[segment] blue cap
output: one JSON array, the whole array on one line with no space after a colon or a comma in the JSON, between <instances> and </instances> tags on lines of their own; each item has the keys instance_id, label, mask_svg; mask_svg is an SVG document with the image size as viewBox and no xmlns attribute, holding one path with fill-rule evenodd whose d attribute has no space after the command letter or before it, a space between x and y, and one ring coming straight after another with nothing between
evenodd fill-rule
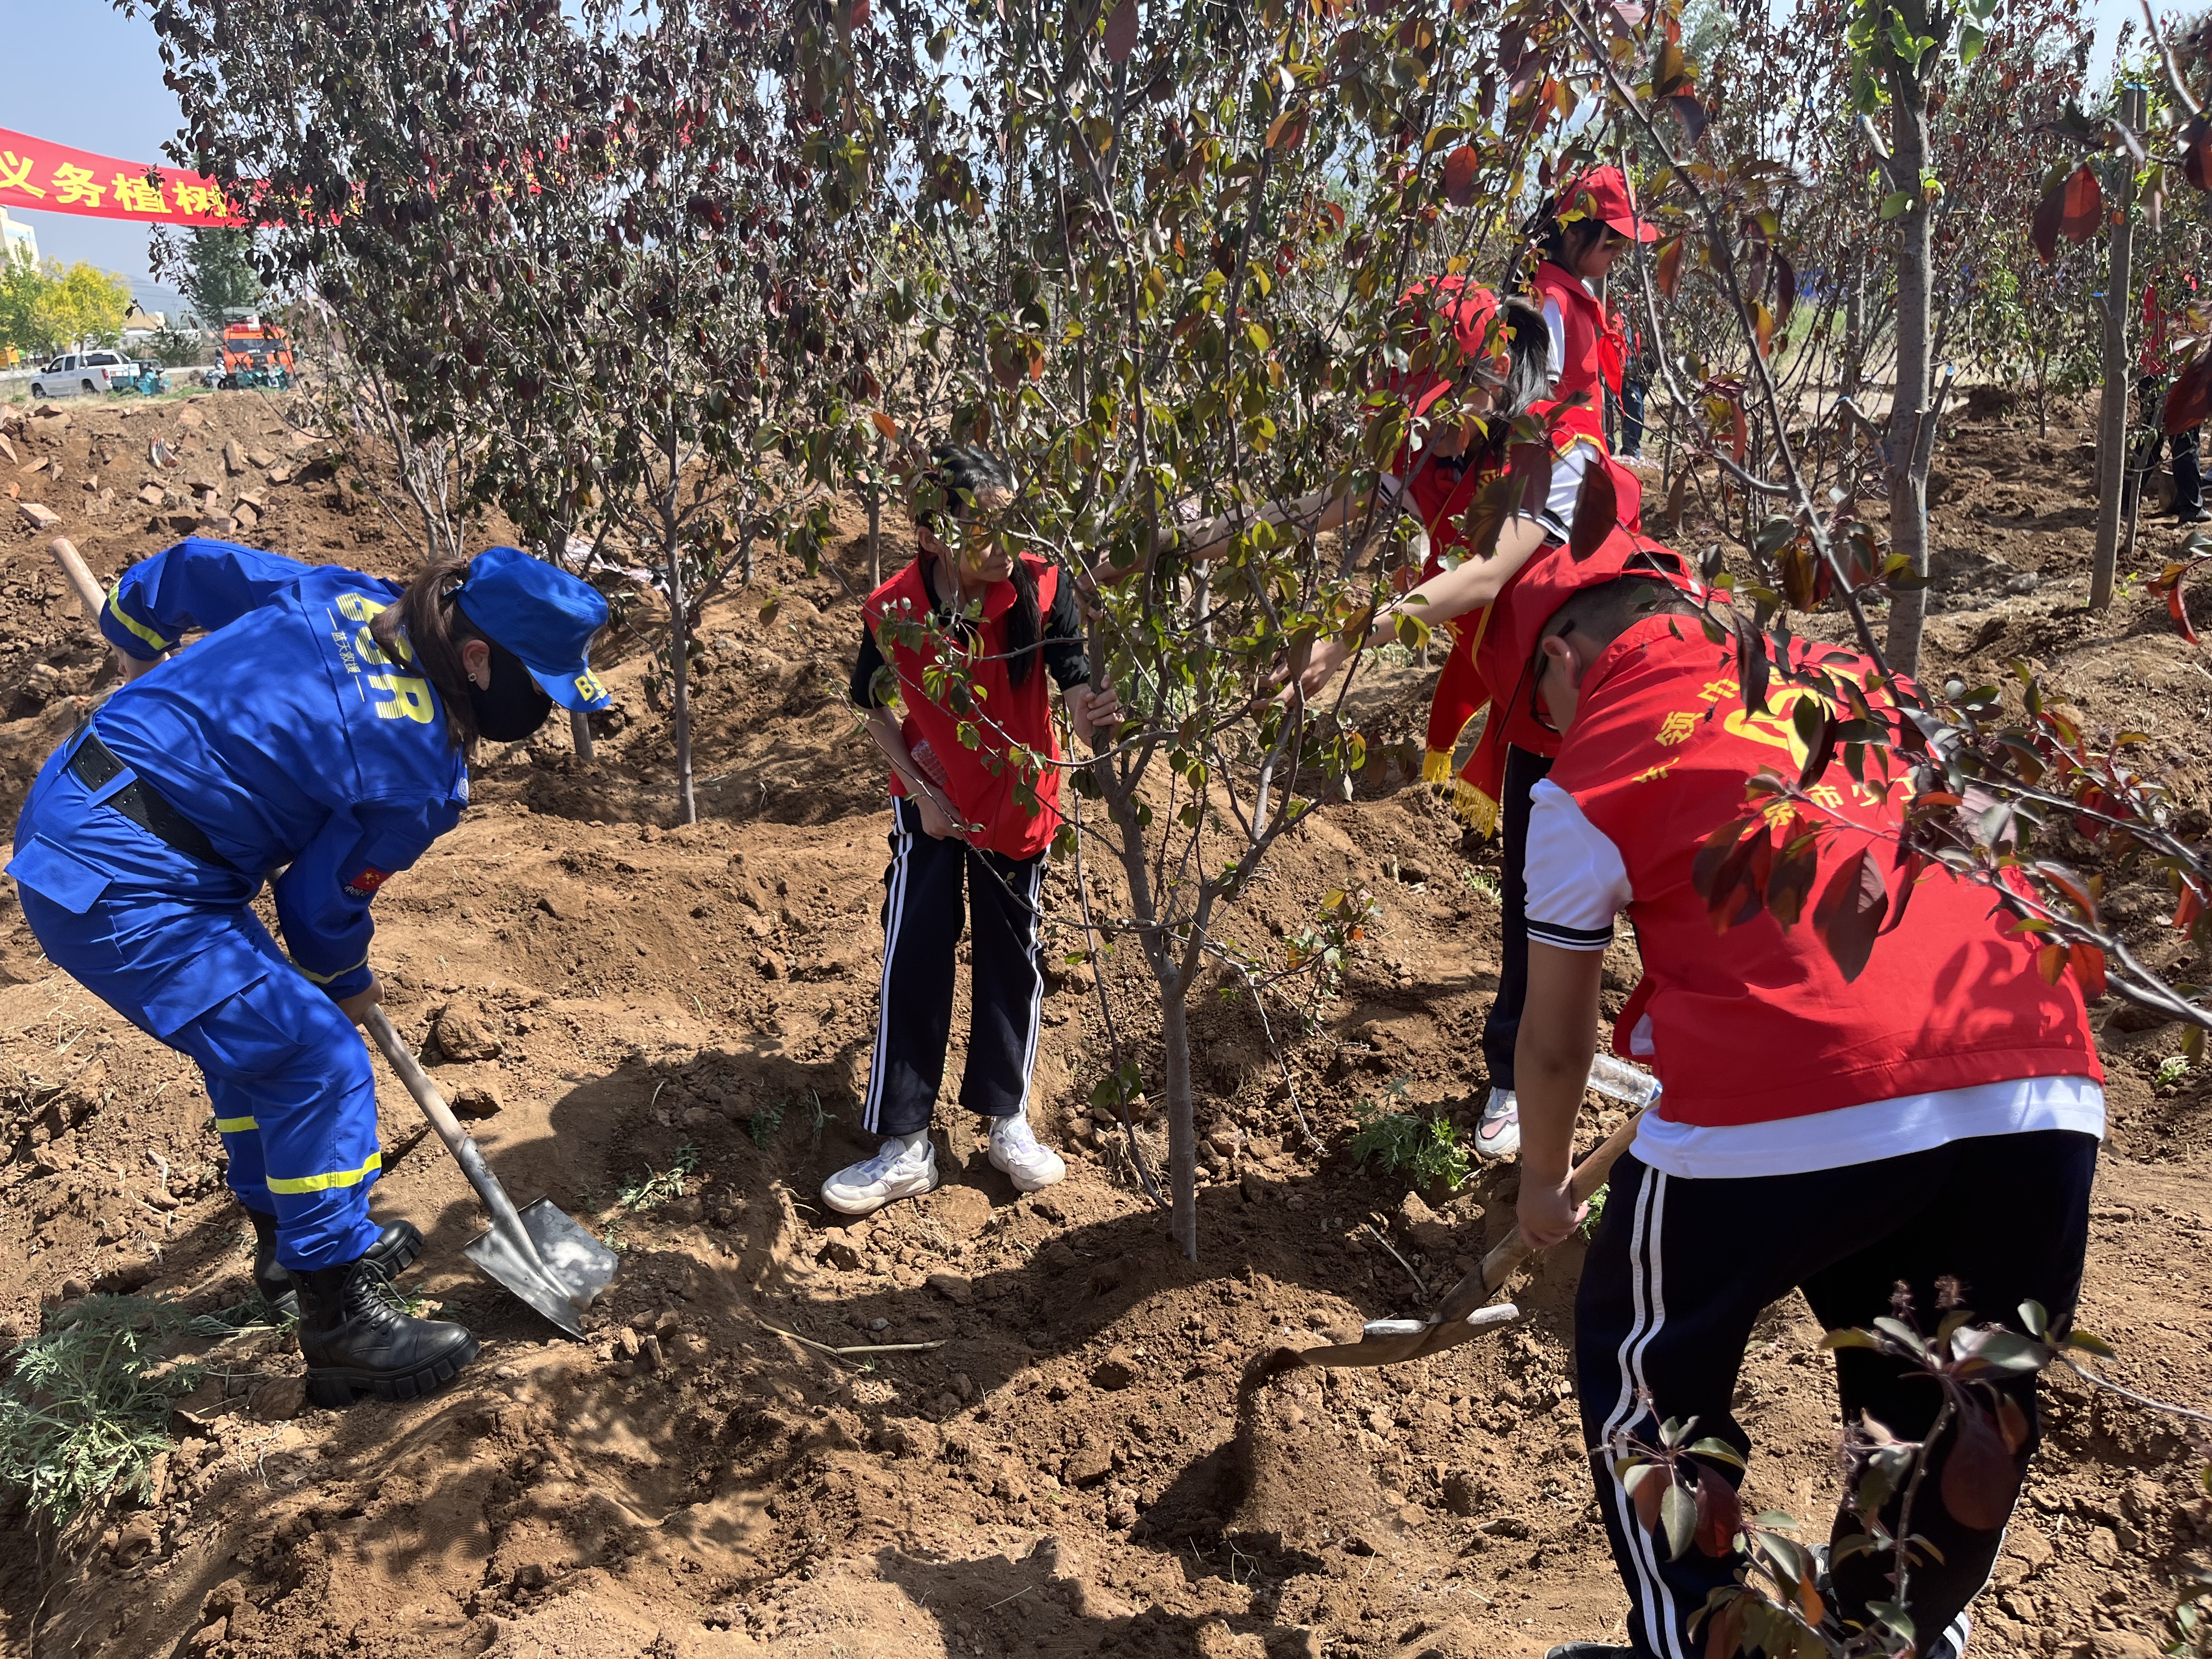
<instances>
[{"instance_id":1,"label":"blue cap","mask_svg":"<svg viewBox=\"0 0 2212 1659\"><path fill-rule=\"evenodd\" d=\"M475 556L455 597L465 616L478 629L519 658L556 703L574 712L610 707L611 696L588 664L588 651L592 637L609 618L604 598L580 579L514 547L495 546Z\"/></svg>"}]
</instances>

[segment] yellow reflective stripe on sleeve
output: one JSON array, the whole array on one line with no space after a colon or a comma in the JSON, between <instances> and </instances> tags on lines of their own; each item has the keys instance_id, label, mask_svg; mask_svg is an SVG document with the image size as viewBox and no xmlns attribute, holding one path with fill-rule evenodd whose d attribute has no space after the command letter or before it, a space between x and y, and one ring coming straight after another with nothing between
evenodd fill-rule
<instances>
[{"instance_id":1,"label":"yellow reflective stripe on sleeve","mask_svg":"<svg viewBox=\"0 0 2212 1659\"><path fill-rule=\"evenodd\" d=\"M258 1121L252 1116L234 1118L215 1118L215 1127L219 1133L230 1133L258 1129Z\"/></svg>"},{"instance_id":2,"label":"yellow reflective stripe on sleeve","mask_svg":"<svg viewBox=\"0 0 2212 1659\"><path fill-rule=\"evenodd\" d=\"M271 1193L296 1194L359 1184L368 1174L379 1170L382 1165L380 1151L373 1153L363 1164L356 1169L295 1178L266 1177L265 1185Z\"/></svg>"},{"instance_id":3,"label":"yellow reflective stripe on sleeve","mask_svg":"<svg viewBox=\"0 0 2212 1659\"><path fill-rule=\"evenodd\" d=\"M319 975L306 969L295 961L293 964L297 971L312 982L318 985L327 985L345 974L352 972L366 964L368 959L366 956L362 961L326 975Z\"/></svg>"},{"instance_id":4,"label":"yellow reflective stripe on sleeve","mask_svg":"<svg viewBox=\"0 0 2212 1659\"><path fill-rule=\"evenodd\" d=\"M149 645L158 653L166 652L171 648L172 642L164 639L161 635L122 611L118 602L119 586L110 590L106 609L120 624Z\"/></svg>"}]
</instances>

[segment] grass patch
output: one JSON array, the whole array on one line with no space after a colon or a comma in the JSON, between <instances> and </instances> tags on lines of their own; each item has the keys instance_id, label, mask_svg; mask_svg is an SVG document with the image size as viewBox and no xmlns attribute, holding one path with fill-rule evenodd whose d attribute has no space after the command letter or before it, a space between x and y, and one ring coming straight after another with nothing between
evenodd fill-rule
<instances>
[{"instance_id":1,"label":"grass patch","mask_svg":"<svg viewBox=\"0 0 2212 1659\"><path fill-rule=\"evenodd\" d=\"M1472 1165L1467 1152L1459 1143L1456 1127L1446 1118L1418 1112L1387 1110L1370 1099L1362 1099L1354 1109L1360 1126L1349 1146L1356 1164L1363 1169L1372 1158L1385 1174L1404 1175L1418 1188L1439 1187L1454 1192L1468 1179Z\"/></svg>"},{"instance_id":2,"label":"grass patch","mask_svg":"<svg viewBox=\"0 0 2212 1659\"><path fill-rule=\"evenodd\" d=\"M196 1323L193 1316L174 1304L153 1297L92 1296L51 1316L46 1330L16 1346L9 1356L13 1373L0 1391L0 1483L22 1492L31 1510L58 1528L92 1504L120 1495L144 1496L152 1462L171 1444L167 1427L173 1400L198 1386L202 1367L165 1361L161 1352L172 1337Z\"/></svg>"}]
</instances>

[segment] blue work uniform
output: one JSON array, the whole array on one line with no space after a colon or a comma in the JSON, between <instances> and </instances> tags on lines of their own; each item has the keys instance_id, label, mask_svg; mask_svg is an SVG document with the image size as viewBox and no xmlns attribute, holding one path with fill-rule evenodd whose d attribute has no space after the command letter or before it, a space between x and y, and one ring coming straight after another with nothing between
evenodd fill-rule
<instances>
[{"instance_id":1,"label":"blue work uniform","mask_svg":"<svg viewBox=\"0 0 2212 1659\"><path fill-rule=\"evenodd\" d=\"M100 616L103 634L126 653L149 661L196 629L209 636L118 690L44 766L17 823L11 863L27 921L51 959L139 1027L199 1064L229 1158L228 1183L248 1208L277 1217L278 1261L295 1272L351 1262L374 1243L367 1194L381 1164L368 1052L337 1001L368 988L372 896L457 823L466 801L466 769L436 692L407 658L395 662L372 641L368 621L400 597L400 585L343 568L313 567L265 551L196 537L129 569ZM148 786L204 840L197 855L109 804L135 781ZM123 764L119 773L88 786L71 761L94 738ZM249 908L266 877L277 871L272 894L289 962Z\"/></svg>"}]
</instances>

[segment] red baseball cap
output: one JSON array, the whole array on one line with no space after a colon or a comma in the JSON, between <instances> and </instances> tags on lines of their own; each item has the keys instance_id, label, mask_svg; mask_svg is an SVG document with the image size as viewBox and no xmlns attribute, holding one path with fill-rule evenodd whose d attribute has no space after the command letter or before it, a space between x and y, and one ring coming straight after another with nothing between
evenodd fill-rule
<instances>
[{"instance_id":1,"label":"red baseball cap","mask_svg":"<svg viewBox=\"0 0 2212 1659\"><path fill-rule=\"evenodd\" d=\"M1498 298L1490 288L1468 283L1462 274L1448 274L1413 283L1401 298L1401 307L1425 307L1431 316L1449 321L1455 342L1464 360L1460 374L1446 374L1432 368L1420 374L1411 390L1412 413L1418 416L1441 398L1469 368L1485 368L1502 380L1510 356L1507 332L1498 319Z\"/></svg>"},{"instance_id":2,"label":"red baseball cap","mask_svg":"<svg viewBox=\"0 0 2212 1659\"><path fill-rule=\"evenodd\" d=\"M1662 234L1656 226L1638 216L1633 192L1620 167L1607 166L1591 169L1569 182L1555 194L1556 213L1579 212L1595 219L1622 236L1646 244L1658 240Z\"/></svg>"}]
</instances>

